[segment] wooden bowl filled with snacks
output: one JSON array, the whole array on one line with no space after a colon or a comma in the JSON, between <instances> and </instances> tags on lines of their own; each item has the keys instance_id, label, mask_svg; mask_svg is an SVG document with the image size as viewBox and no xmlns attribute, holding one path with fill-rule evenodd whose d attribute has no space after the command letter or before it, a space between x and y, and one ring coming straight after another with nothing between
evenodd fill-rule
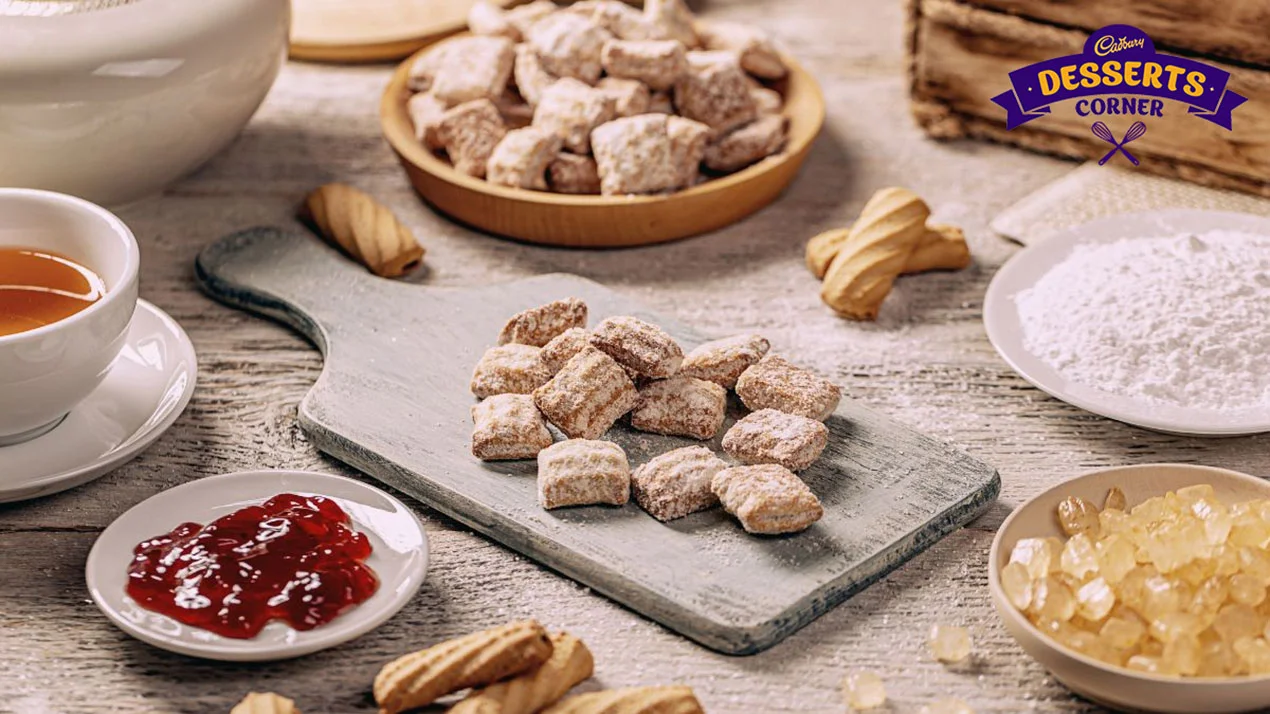
<instances>
[{"instance_id":1,"label":"wooden bowl filled with snacks","mask_svg":"<svg viewBox=\"0 0 1270 714\"><path fill-rule=\"evenodd\" d=\"M1158 712L1240 712L1260 710L1270 701L1270 650L1265 629L1270 616L1267 588L1270 578L1270 484L1258 478L1225 469L1179 464L1150 464L1103 469L1087 473L1051 488L1016 509L1000 528L991 548L989 582L994 604L1011 636L1068 688L1089 699L1117 709Z\"/></svg>"},{"instance_id":2,"label":"wooden bowl filled with snacks","mask_svg":"<svg viewBox=\"0 0 1270 714\"><path fill-rule=\"evenodd\" d=\"M590 0L553 12L536 2L505 12L480 4L468 23L483 34L463 34L417 53L398 67L381 101L382 128L418 193L438 211L483 231L535 243L579 247L625 247L669 241L722 228L768 205L794 179L824 121L824 100L814 79L786 54L776 51L761 31L729 23L707 23L690 18L678 0L648 1L643 13L615 0ZM680 39L627 40L623 37L673 37L677 29ZM527 21L536 6L541 14Z\"/></svg>"}]
</instances>

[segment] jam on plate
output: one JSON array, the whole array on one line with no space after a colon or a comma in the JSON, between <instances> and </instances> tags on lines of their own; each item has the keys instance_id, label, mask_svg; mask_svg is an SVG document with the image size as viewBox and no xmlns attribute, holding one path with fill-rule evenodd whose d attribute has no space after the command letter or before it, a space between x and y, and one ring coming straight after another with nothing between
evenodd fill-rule
<instances>
[{"instance_id":1,"label":"jam on plate","mask_svg":"<svg viewBox=\"0 0 1270 714\"><path fill-rule=\"evenodd\" d=\"M348 513L329 498L283 493L259 505L246 507L207 524L183 523L168 533L138 543L128 570L127 594L142 607L168 616L179 622L231 638L254 638L271 620L281 620L296 630L308 630L324 625L374 595L379 579L366 562L373 548L365 535L353 529Z\"/></svg>"}]
</instances>

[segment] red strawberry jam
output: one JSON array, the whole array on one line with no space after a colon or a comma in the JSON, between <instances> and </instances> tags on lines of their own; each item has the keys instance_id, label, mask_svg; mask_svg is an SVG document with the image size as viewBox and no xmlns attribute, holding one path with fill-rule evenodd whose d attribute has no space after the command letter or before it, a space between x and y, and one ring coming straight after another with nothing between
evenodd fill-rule
<instances>
[{"instance_id":1,"label":"red strawberry jam","mask_svg":"<svg viewBox=\"0 0 1270 714\"><path fill-rule=\"evenodd\" d=\"M378 577L365 563L373 548L365 535L352 529L350 518L336 503L324 497L280 494L261 505L242 508L207 525L185 522L166 534L145 540L134 548L134 559L129 568L128 595L145 608L226 637L244 639L256 636L267 623L278 618L297 630L309 630L326 623L372 596L378 586Z\"/></svg>"}]
</instances>

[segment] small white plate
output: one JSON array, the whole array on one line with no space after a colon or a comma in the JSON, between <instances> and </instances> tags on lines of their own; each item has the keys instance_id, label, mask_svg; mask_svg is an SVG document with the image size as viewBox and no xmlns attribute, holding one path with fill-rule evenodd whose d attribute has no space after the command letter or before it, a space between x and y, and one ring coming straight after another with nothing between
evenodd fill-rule
<instances>
[{"instance_id":1,"label":"small white plate","mask_svg":"<svg viewBox=\"0 0 1270 714\"><path fill-rule=\"evenodd\" d=\"M1058 232L1019 252L999 270L988 288L984 305L984 322L989 339L1005 361L1022 377L1051 396L1096 414L1137 426L1168 433L1201 436L1236 436L1270 431L1270 411L1262 409L1231 412L1186 408L1126 397L1070 381L1024 347L1022 330L1015 295L1032 287L1051 269L1066 259L1076 245L1108 243L1125 238L1175 235L1184 232L1200 233L1215 229L1238 230L1270 236L1270 220L1246 214L1195 210L1177 210L1147 213L1123 214L1093 221Z\"/></svg>"},{"instance_id":2,"label":"small white plate","mask_svg":"<svg viewBox=\"0 0 1270 714\"><path fill-rule=\"evenodd\" d=\"M192 396L196 383L197 361L191 341L176 321L151 303L139 299L123 348L103 382L54 429L32 440L0 448L0 503L18 501L47 495L88 483L136 456L159 437L180 416Z\"/></svg>"},{"instance_id":3,"label":"small white plate","mask_svg":"<svg viewBox=\"0 0 1270 714\"><path fill-rule=\"evenodd\" d=\"M398 612L419 590L428 566L427 539L420 521L406 505L375 487L345 477L301 471L265 470L206 477L159 493L125 512L102 533L90 552L85 571L91 597L107 617L128 634L157 647L190 656L227 661L261 661L293 658L332 647L368 633ZM223 637L139 607L126 593L127 571L135 546L143 540L166 532L183 522L207 523L249 505L258 504L281 492L330 497L349 514L357 529L367 535L374 549L367 563L379 577L379 587L371 598L321 627L300 632L279 621L270 622L255 638L242 640Z\"/></svg>"}]
</instances>

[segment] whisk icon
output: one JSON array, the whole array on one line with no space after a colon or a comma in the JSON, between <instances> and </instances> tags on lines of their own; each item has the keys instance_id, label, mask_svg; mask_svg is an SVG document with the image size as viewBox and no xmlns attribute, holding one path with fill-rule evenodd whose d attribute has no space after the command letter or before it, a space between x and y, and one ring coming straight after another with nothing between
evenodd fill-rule
<instances>
[{"instance_id":1,"label":"whisk icon","mask_svg":"<svg viewBox=\"0 0 1270 714\"><path fill-rule=\"evenodd\" d=\"M1093 124L1091 128L1092 133L1101 139L1113 145L1113 149L1099 160L1099 166L1107 163L1117 151L1123 153L1135 166L1140 164L1139 160L1125 149L1125 145L1143 136L1146 132L1146 125L1140 121L1135 121L1126 132L1122 140L1117 141L1108 126L1102 120Z\"/></svg>"}]
</instances>

